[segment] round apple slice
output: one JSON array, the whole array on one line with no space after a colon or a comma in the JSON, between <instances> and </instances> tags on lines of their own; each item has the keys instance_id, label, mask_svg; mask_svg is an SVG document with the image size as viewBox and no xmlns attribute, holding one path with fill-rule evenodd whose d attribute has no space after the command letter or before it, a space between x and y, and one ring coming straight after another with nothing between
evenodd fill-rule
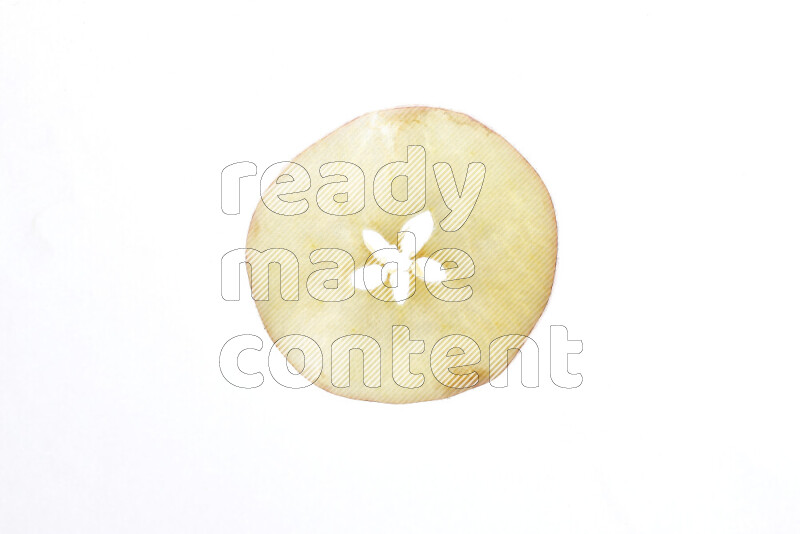
<instances>
[{"instance_id":1,"label":"round apple slice","mask_svg":"<svg viewBox=\"0 0 800 534\"><path fill-rule=\"evenodd\" d=\"M274 345L298 372L326 391L349 398L390 403L407 403L445 398L480 386L504 370L534 327L550 296L555 268L557 245L556 221L550 196L535 170L505 139L467 115L437 108L411 107L372 112L349 122L302 152L263 193L252 220L247 240L250 281L259 314Z\"/></svg>"}]
</instances>

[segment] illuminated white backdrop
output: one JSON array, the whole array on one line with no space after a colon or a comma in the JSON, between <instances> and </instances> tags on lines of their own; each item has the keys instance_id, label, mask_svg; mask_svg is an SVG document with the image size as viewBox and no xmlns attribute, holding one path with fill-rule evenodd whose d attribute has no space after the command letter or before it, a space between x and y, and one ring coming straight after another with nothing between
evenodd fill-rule
<instances>
[{"instance_id":1,"label":"illuminated white backdrop","mask_svg":"<svg viewBox=\"0 0 800 534\"><path fill-rule=\"evenodd\" d=\"M0 532L727 532L797 532L800 470L797 416L798 239L798 7L790 2L703 2L397 3L198 3L0 2L0 456ZM520 367L513 364L508 389L485 387L441 402L396 406L351 401L311 388L295 392L269 381L254 390L237 389L220 375L221 344L237 334L264 334L252 301L224 302L220 296L220 257L243 245L253 202L244 202L240 217L225 216L220 209L220 172L227 164L248 159L262 171L271 163L288 159L346 121L368 111L414 103L467 112L508 139L538 170L553 197L559 226L559 259L552 299L533 334L545 355L548 325L564 325L585 347L570 365L584 377L580 388L560 389L547 380L547 359L542 357L541 386L530 390L519 385Z\"/></svg>"}]
</instances>

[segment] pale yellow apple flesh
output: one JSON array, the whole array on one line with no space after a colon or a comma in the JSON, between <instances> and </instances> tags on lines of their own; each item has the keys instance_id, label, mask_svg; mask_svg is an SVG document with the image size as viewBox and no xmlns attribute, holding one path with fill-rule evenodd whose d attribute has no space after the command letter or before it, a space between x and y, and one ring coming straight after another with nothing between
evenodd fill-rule
<instances>
[{"instance_id":1,"label":"pale yellow apple flesh","mask_svg":"<svg viewBox=\"0 0 800 534\"><path fill-rule=\"evenodd\" d=\"M292 365L326 391L349 398L390 403L407 403L445 398L481 385L504 369L508 361L494 357L490 368L490 344L497 339L497 355L517 346L520 339L502 336L528 336L541 315L550 295L555 270L557 243L556 221L550 195L533 167L503 138L467 115L437 108L413 107L374 112L357 118L320 140L292 160L307 171L311 182L307 191L283 195L283 201L307 200L306 211L293 215L274 213L262 201L256 206L246 243L252 250L284 249L296 256L299 267L297 300L282 299L276 266L268 267L257 253L248 253L253 291L261 297L269 280L269 300L257 301L257 309L272 340L289 340L277 346ZM312 263L311 252L320 249L339 249L352 255L355 269L363 266L370 253L364 241L364 229L373 230L395 245L400 227L416 215L429 211L434 221L432 234L416 256L428 257L440 249L461 249L474 261L474 276L444 285L472 288L471 296L463 302L450 302L436 298L421 279L411 275L414 292L402 305L392 300L392 288L382 286L377 292L390 300L380 300L370 293L341 284L338 295L343 301L327 302L308 294L311 273L333 264ZM410 146L424 147L425 206L414 214L394 215L381 208L375 198L383 193L373 190L376 174L389 163L407 161ZM350 162L362 170L364 178L363 209L352 215L332 215L320 209L316 192L335 178L320 176L321 166L333 162ZM432 166L446 161L462 193L469 163L480 162L485 168L482 187L469 217L457 231L443 231L441 224L451 211L444 200ZM349 372L339 364L333 377L332 346L337 339L352 335L368 336L380 346L379 368L370 360L365 381L363 354L357 350L351 353ZM321 372L306 362L300 350L289 350L300 334L314 340L322 352ZM465 338L450 338L458 347L439 354L431 361L432 348L441 340L453 334ZM392 349L422 348L412 340L424 342L424 351L393 361ZM392 194L403 200L402 181L393 185ZM276 193L275 182L264 191L265 200ZM339 275L350 276L348 265L339 265ZM352 188L346 200L357 202ZM456 369L445 370L462 362L471 363ZM325 259L325 253L317 253L316 260ZM402 342L407 333L413 344ZM291 205L301 209L304 203Z\"/></svg>"}]
</instances>

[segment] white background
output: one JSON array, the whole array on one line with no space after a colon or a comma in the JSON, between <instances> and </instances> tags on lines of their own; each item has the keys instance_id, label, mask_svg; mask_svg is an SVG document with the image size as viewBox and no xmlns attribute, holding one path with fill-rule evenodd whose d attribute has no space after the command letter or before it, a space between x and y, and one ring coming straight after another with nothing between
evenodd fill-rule
<instances>
[{"instance_id":1,"label":"white background","mask_svg":"<svg viewBox=\"0 0 800 534\"><path fill-rule=\"evenodd\" d=\"M794 2L522 2L253 4L29 2L3 0L0 11L0 532L403 532L786 533L800 530L800 470L798 428L798 179L799 105L797 6ZM243 244L253 201L245 198L241 217L224 216L220 209L220 170L230 163L250 159L260 168L290 157L362 112L408 104L440 106L468 113L506 137L539 171L554 198L560 233L559 264L552 299L533 336L547 354L547 325L564 324L585 349L571 361L584 380L577 390L560 389L549 382L545 358L539 389L524 389L514 366L509 389L484 388L441 402L396 406L350 401L315 389L287 390L270 381L254 390L237 389L224 380L217 366L221 345L235 334L264 332L252 302L224 303L219 295L219 258Z\"/></svg>"}]
</instances>

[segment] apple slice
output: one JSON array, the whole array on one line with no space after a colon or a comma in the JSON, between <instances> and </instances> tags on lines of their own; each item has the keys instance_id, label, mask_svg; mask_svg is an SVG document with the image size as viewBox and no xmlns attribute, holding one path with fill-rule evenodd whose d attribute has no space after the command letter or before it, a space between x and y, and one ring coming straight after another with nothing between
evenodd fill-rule
<instances>
[{"instance_id":1,"label":"apple slice","mask_svg":"<svg viewBox=\"0 0 800 534\"><path fill-rule=\"evenodd\" d=\"M407 403L445 398L482 385L504 370L541 316L550 295L556 263L557 233L554 211L548 191L531 165L503 138L467 115L438 108L411 107L372 112L349 122L302 152L264 192L253 216L247 239L252 288L259 314L270 337L292 366L322 389L349 398L391 403Z\"/></svg>"}]
</instances>

